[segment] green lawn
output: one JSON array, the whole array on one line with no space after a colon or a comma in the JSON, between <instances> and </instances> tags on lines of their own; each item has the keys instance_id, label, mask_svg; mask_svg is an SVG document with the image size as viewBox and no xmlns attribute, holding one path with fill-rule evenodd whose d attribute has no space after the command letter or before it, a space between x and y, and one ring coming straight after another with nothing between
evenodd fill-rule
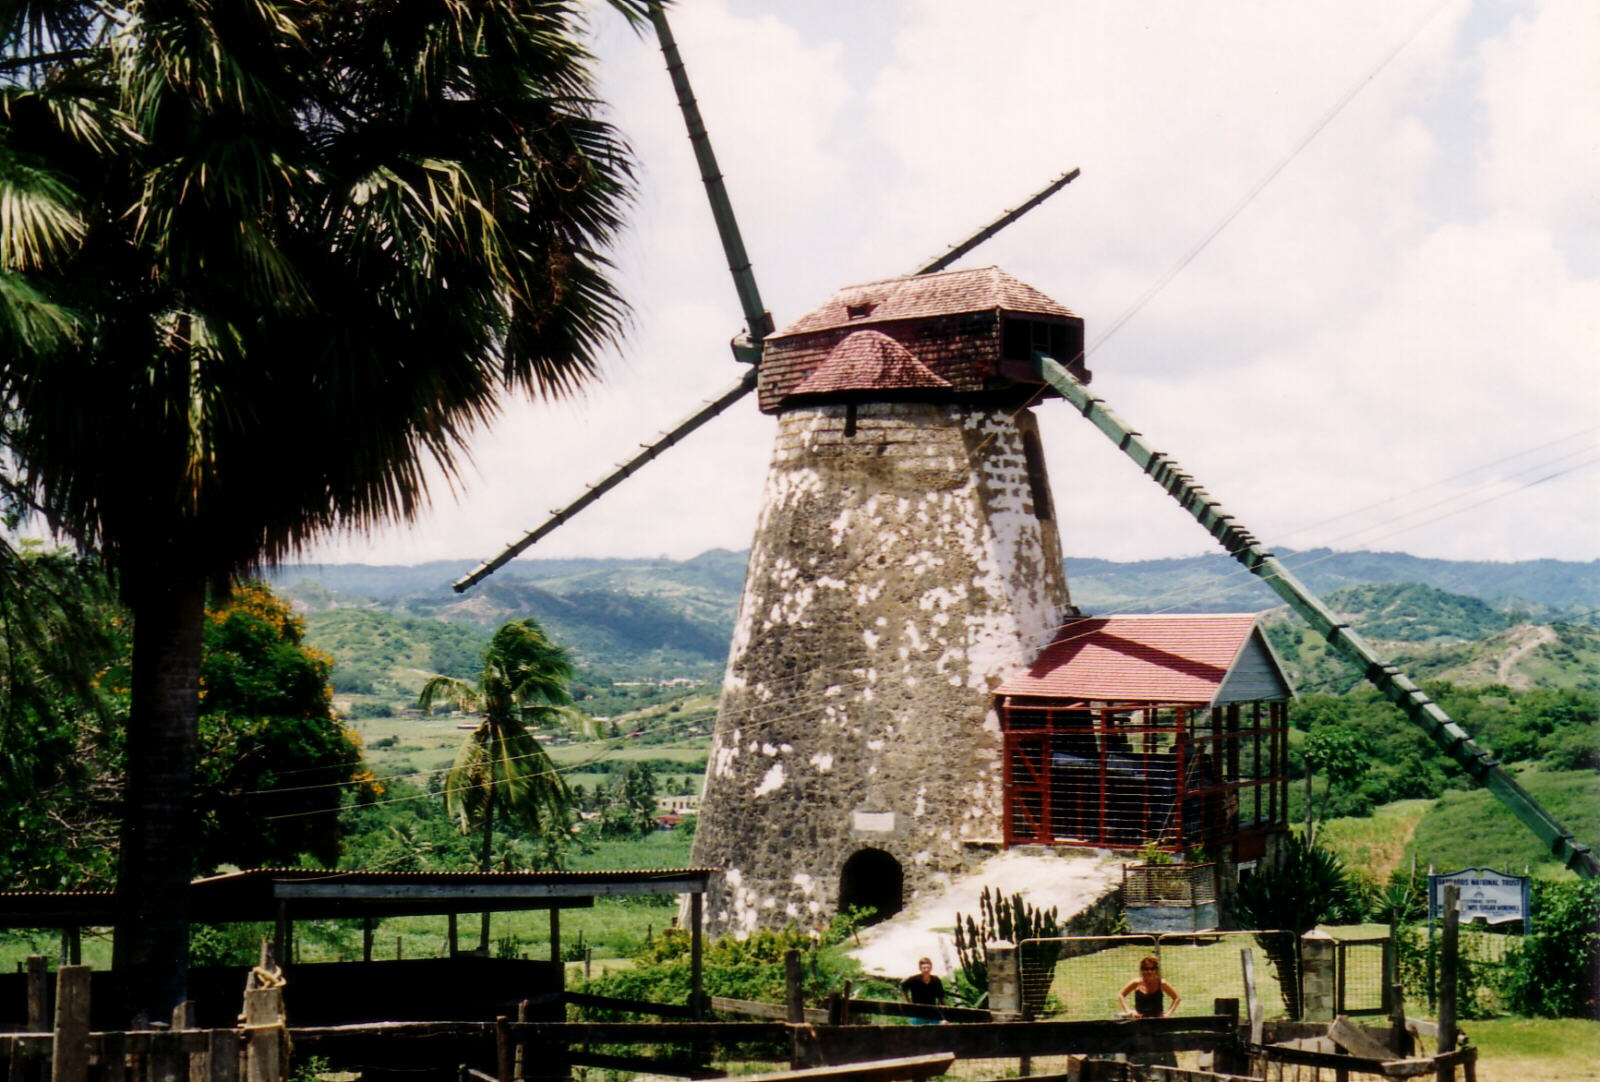
<instances>
[{"instance_id":1,"label":"green lawn","mask_svg":"<svg viewBox=\"0 0 1600 1082\"><path fill-rule=\"evenodd\" d=\"M1504 1018L1463 1022L1462 1028L1481 1053L1476 1077L1482 1082L1594 1082L1600 1079L1600 1021L1573 1019L1543 1019Z\"/></svg>"}]
</instances>

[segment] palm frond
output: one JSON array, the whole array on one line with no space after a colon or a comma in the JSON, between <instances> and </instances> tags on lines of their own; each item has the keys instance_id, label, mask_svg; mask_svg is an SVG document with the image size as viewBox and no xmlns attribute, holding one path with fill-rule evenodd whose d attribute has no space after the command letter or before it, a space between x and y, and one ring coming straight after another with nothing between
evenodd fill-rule
<instances>
[{"instance_id":1,"label":"palm frond","mask_svg":"<svg viewBox=\"0 0 1600 1082\"><path fill-rule=\"evenodd\" d=\"M12 152L0 142L0 268L24 270L38 268L58 261L73 251L84 236L86 229L76 192L65 178Z\"/></svg>"}]
</instances>

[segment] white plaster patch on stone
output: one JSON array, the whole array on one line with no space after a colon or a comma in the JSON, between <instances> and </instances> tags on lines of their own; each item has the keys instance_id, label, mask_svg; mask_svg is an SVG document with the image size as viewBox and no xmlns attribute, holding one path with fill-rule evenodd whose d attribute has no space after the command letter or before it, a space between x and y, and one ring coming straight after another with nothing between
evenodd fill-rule
<instances>
[{"instance_id":1,"label":"white plaster patch on stone","mask_svg":"<svg viewBox=\"0 0 1600 1082\"><path fill-rule=\"evenodd\" d=\"M920 818L926 814L927 808L927 804L925 792L925 786L918 791L912 814L915 817Z\"/></svg>"},{"instance_id":2,"label":"white plaster patch on stone","mask_svg":"<svg viewBox=\"0 0 1600 1082\"><path fill-rule=\"evenodd\" d=\"M917 599L917 606L924 611L941 610L946 610L956 606L965 600L965 593L959 593L944 586L925 590Z\"/></svg>"},{"instance_id":3,"label":"white plaster patch on stone","mask_svg":"<svg viewBox=\"0 0 1600 1082\"><path fill-rule=\"evenodd\" d=\"M791 902L785 906L785 911L786 915L792 918L797 918L799 915L799 910L795 903Z\"/></svg>"},{"instance_id":4,"label":"white plaster patch on stone","mask_svg":"<svg viewBox=\"0 0 1600 1082\"><path fill-rule=\"evenodd\" d=\"M737 741L738 735L736 730L730 741L725 744L719 743L714 746L712 754L712 773L719 777L730 777L733 772L733 764L739 752Z\"/></svg>"},{"instance_id":5,"label":"white plaster patch on stone","mask_svg":"<svg viewBox=\"0 0 1600 1082\"><path fill-rule=\"evenodd\" d=\"M766 773L762 781L753 792L753 796L760 797L776 791L783 786L785 779L785 772L782 763L775 763Z\"/></svg>"},{"instance_id":6,"label":"white plaster patch on stone","mask_svg":"<svg viewBox=\"0 0 1600 1082\"><path fill-rule=\"evenodd\" d=\"M837 684L833 684L826 688L823 693L825 697L836 697L842 694L843 689L841 685Z\"/></svg>"},{"instance_id":7,"label":"white plaster patch on stone","mask_svg":"<svg viewBox=\"0 0 1600 1082\"><path fill-rule=\"evenodd\" d=\"M779 745L779 752L783 754L790 754L793 750L793 746L787 743L783 743Z\"/></svg>"},{"instance_id":8,"label":"white plaster patch on stone","mask_svg":"<svg viewBox=\"0 0 1600 1082\"><path fill-rule=\"evenodd\" d=\"M833 755L829 753L818 753L813 755L809 761L820 773L826 773L832 770L834 759Z\"/></svg>"},{"instance_id":9,"label":"white plaster patch on stone","mask_svg":"<svg viewBox=\"0 0 1600 1082\"><path fill-rule=\"evenodd\" d=\"M853 515L853 509L847 505L840 512L829 524L832 546L837 547L841 544L846 532L851 526Z\"/></svg>"},{"instance_id":10,"label":"white plaster patch on stone","mask_svg":"<svg viewBox=\"0 0 1600 1082\"><path fill-rule=\"evenodd\" d=\"M882 739L869 740L867 744L868 749L875 752L880 751L886 746L886 742Z\"/></svg>"},{"instance_id":11,"label":"white plaster patch on stone","mask_svg":"<svg viewBox=\"0 0 1600 1082\"><path fill-rule=\"evenodd\" d=\"M879 636L869 629L863 629L863 641L868 649L875 649L880 641Z\"/></svg>"},{"instance_id":12,"label":"white plaster patch on stone","mask_svg":"<svg viewBox=\"0 0 1600 1082\"><path fill-rule=\"evenodd\" d=\"M883 812L857 811L852 814L852 828L856 831L866 833L890 833L894 831L896 826L896 816L894 812Z\"/></svg>"},{"instance_id":13,"label":"white plaster patch on stone","mask_svg":"<svg viewBox=\"0 0 1600 1082\"><path fill-rule=\"evenodd\" d=\"M883 616L879 616L875 621L875 624L880 627L884 627L887 626L887 617Z\"/></svg>"},{"instance_id":14,"label":"white plaster patch on stone","mask_svg":"<svg viewBox=\"0 0 1600 1082\"><path fill-rule=\"evenodd\" d=\"M815 882L811 876L804 872L797 872L793 877L793 881L795 885L800 891L802 895L808 897L813 894L815 887Z\"/></svg>"},{"instance_id":15,"label":"white plaster patch on stone","mask_svg":"<svg viewBox=\"0 0 1600 1082\"><path fill-rule=\"evenodd\" d=\"M920 630L914 622L907 620L904 626L903 637L909 641L912 648L920 652L926 647ZM906 655L902 649L902 660Z\"/></svg>"},{"instance_id":16,"label":"white plaster patch on stone","mask_svg":"<svg viewBox=\"0 0 1600 1082\"><path fill-rule=\"evenodd\" d=\"M913 862L920 866L926 866L933 858L933 854L928 850L920 850L913 855Z\"/></svg>"},{"instance_id":17,"label":"white plaster patch on stone","mask_svg":"<svg viewBox=\"0 0 1600 1082\"><path fill-rule=\"evenodd\" d=\"M761 753L768 757L772 757L778 754L779 748L771 743L763 743L760 749Z\"/></svg>"}]
</instances>

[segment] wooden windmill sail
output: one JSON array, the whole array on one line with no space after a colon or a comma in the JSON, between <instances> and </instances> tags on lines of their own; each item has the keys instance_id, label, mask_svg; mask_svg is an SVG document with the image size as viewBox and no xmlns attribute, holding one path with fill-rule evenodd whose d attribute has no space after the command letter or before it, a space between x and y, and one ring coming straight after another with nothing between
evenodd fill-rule
<instances>
[{"instance_id":1,"label":"wooden windmill sail","mask_svg":"<svg viewBox=\"0 0 1600 1082\"><path fill-rule=\"evenodd\" d=\"M1332 615L1170 458L1153 450L1085 388L1082 322L1069 309L997 268L946 271L948 264L1075 178L1076 169L913 275L847 287L780 331L764 309L708 139L665 18L655 7L652 14L708 193L746 322L732 352L751 367L727 391L456 585L463 591L537 541L719 412L759 387L759 408L777 417L777 431L714 738L693 859L723 871L707 896L712 928L740 929L795 920L814 925L849 903L890 904L964 866L968 841L999 837L1002 773L992 691L1040 648L1071 610L1055 517L1032 405L1058 395L1105 432L1250 570L1261 576L1478 779L1494 791L1568 865L1588 876L1600 869L1593 857L1436 706Z\"/></svg>"}]
</instances>

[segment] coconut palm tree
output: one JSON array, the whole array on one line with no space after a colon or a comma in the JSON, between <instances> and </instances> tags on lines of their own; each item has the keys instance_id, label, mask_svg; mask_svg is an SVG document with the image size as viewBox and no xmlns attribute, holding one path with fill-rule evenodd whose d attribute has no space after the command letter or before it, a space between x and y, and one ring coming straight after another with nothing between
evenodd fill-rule
<instances>
[{"instance_id":1,"label":"coconut palm tree","mask_svg":"<svg viewBox=\"0 0 1600 1082\"><path fill-rule=\"evenodd\" d=\"M597 113L579 16L566 0L436 0L426 3L152 0L21 0L0 9L0 430L22 486L53 528L107 559L134 618L133 681L113 966L123 971L128 1013L163 1018L186 994L186 886L195 869L190 817L202 619L208 589L294 553L328 531L411 519L427 502L430 463L454 486L465 438L494 417L506 393L563 394L583 383L626 319L605 259L629 194L627 148Z\"/></svg>"},{"instance_id":2,"label":"coconut palm tree","mask_svg":"<svg viewBox=\"0 0 1600 1082\"><path fill-rule=\"evenodd\" d=\"M493 833L497 807L505 820L535 834L566 828L573 798L555 765L530 729L565 720L570 715L568 686L574 672L566 650L548 638L535 618L508 623L497 630L484 654L483 670L476 686L452 677L436 676L423 686L418 705L427 712L437 703L447 703L480 714L480 723L465 739L446 778L446 807L464 835L481 829L480 871L491 871ZM480 950L489 947L489 913L482 920Z\"/></svg>"}]
</instances>

